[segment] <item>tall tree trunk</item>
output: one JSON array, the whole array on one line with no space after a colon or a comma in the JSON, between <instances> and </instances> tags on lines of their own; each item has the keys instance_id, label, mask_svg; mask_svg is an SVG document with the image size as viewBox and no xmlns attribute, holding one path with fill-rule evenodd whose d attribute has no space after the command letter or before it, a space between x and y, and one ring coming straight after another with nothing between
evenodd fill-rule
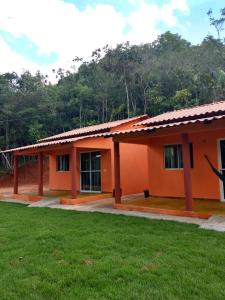
<instances>
[{"instance_id":1,"label":"tall tree trunk","mask_svg":"<svg viewBox=\"0 0 225 300\"><path fill-rule=\"evenodd\" d=\"M105 104L104 98L103 97L102 104L102 121L104 124L105 118L105 106L104 108Z\"/></svg>"},{"instance_id":2,"label":"tall tree trunk","mask_svg":"<svg viewBox=\"0 0 225 300\"><path fill-rule=\"evenodd\" d=\"M6 121L6 126L5 133L6 131L5 139L6 149L10 148L9 147L9 127L8 118Z\"/></svg>"},{"instance_id":3,"label":"tall tree trunk","mask_svg":"<svg viewBox=\"0 0 225 300\"><path fill-rule=\"evenodd\" d=\"M127 105L127 115L129 119L130 113L130 106L129 108L130 102L129 95L127 82L125 78L125 89L126 93Z\"/></svg>"},{"instance_id":4,"label":"tall tree trunk","mask_svg":"<svg viewBox=\"0 0 225 300\"><path fill-rule=\"evenodd\" d=\"M132 92L130 94L130 98L131 102L134 115L136 114L137 103L136 102L136 98L134 98Z\"/></svg>"},{"instance_id":5,"label":"tall tree trunk","mask_svg":"<svg viewBox=\"0 0 225 300\"><path fill-rule=\"evenodd\" d=\"M12 169L12 165L11 165L10 161L5 153L2 153L3 160L5 163L6 168L8 169ZM1 152L1 148L0 150Z\"/></svg>"},{"instance_id":6,"label":"tall tree trunk","mask_svg":"<svg viewBox=\"0 0 225 300\"><path fill-rule=\"evenodd\" d=\"M146 92L148 88L149 87L145 87L144 90L143 94L144 102L144 114L148 113L147 112L147 101Z\"/></svg>"},{"instance_id":7,"label":"tall tree trunk","mask_svg":"<svg viewBox=\"0 0 225 300\"><path fill-rule=\"evenodd\" d=\"M79 122L80 124L79 125L81 129L82 126L82 103L80 100L79 114Z\"/></svg>"},{"instance_id":8,"label":"tall tree trunk","mask_svg":"<svg viewBox=\"0 0 225 300\"><path fill-rule=\"evenodd\" d=\"M108 100L106 97L105 106L105 120L107 123L108 117Z\"/></svg>"}]
</instances>

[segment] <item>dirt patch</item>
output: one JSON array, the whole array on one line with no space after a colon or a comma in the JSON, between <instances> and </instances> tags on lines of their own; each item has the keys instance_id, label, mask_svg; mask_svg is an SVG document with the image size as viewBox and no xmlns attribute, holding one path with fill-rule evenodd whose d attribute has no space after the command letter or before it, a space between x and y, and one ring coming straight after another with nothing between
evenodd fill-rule
<instances>
[{"instance_id":1,"label":"dirt patch","mask_svg":"<svg viewBox=\"0 0 225 300\"><path fill-rule=\"evenodd\" d=\"M22 194L32 194L36 195L38 191L38 188L37 183L35 184L19 185L19 193ZM9 187L1 187L0 190L0 198L12 198L13 192L13 187L11 186L7 186ZM44 192L47 191L48 191L48 185L45 185L44 188Z\"/></svg>"}]
</instances>

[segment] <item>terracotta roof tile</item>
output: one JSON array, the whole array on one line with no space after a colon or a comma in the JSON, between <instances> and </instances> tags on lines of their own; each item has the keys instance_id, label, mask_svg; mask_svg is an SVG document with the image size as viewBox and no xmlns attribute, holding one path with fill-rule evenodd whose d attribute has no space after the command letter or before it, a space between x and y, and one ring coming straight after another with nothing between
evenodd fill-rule
<instances>
[{"instance_id":1,"label":"terracotta roof tile","mask_svg":"<svg viewBox=\"0 0 225 300\"><path fill-rule=\"evenodd\" d=\"M109 130L116 127L127 123L133 121L139 120L139 121L147 118L147 115L141 115L143 116L139 116L131 118L104 123L90 126L79 128L73 129L69 131L59 134L55 135L39 140L39 142L53 140L58 139L75 136L85 135L93 133L101 132Z\"/></svg>"},{"instance_id":2,"label":"terracotta roof tile","mask_svg":"<svg viewBox=\"0 0 225 300\"><path fill-rule=\"evenodd\" d=\"M76 129L60 134L44 139L41 140L34 144L29 145L15 148L3 151L0 151L0 153L4 153L11 152L20 151L45 147L53 145L69 143L88 138L102 137L107 131L107 129L109 129L117 127L117 126L125 124L129 122L142 119L142 120L148 116L145 115L122 120L110 122L102 124L90 126L82 128Z\"/></svg>"},{"instance_id":3,"label":"terracotta roof tile","mask_svg":"<svg viewBox=\"0 0 225 300\"><path fill-rule=\"evenodd\" d=\"M0 153L4 153L18 151L26 150L31 149L45 147L52 145L61 144L72 142L83 139L89 137L87 136L85 137L79 137L68 139L56 140L52 141L44 142L37 143L25 146L23 146L6 150L5 151L1 151Z\"/></svg>"},{"instance_id":4,"label":"terracotta roof tile","mask_svg":"<svg viewBox=\"0 0 225 300\"><path fill-rule=\"evenodd\" d=\"M29 145L15 148L6 150L4 151L0 151L0 153L4 153L11 152L19 151L32 149L45 147L53 145L70 143L85 139L90 138L100 137L104 135L102 134L93 134L95 135L79 136L77 137L60 139L51 141L41 142Z\"/></svg>"},{"instance_id":5,"label":"terracotta roof tile","mask_svg":"<svg viewBox=\"0 0 225 300\"><path fill-rule=\"evenodd\" d=\"M105 133L104 136L107 137L111 137L119 135L121 136L139 132L149 132L154 131L158 129L165 128L177 127L178 126L191 124L202 123L206 123L215 120L225 119L225 114L222 115L200 118L192 120L187 120L170 123L166 123L158 125L144 127L140 127L126 130L117 131L109 133Z\"/></svg>"},{"instance_id":6,"label":"terracotta roof tile","mask_svg":"<svg viewBox=\"0 0 225 300\"><path fill-rule=\"evenodd\" d=\"M200 117L217 115L225 113L225 101L219 101L221 102L216 102L199 106L178 110L173 111L164 113L137 123L136 125L151 125L156 124L171 123L179 120L192 119L196 119Z\"/></svg>"}]
</instances>

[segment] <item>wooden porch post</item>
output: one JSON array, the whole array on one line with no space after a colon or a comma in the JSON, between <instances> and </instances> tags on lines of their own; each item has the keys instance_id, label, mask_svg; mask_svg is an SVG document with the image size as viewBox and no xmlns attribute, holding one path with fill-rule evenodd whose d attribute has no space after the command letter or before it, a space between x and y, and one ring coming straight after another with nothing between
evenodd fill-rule
<instances>
[{"instance_id":1,"label":"wooden porch post","mask_svg":"<svg viewBox=\"0 0 225 300\"><path fill-rule=\"evenodd\" d=\"M182 145L183 163L183 169L184 181L185 201L186 210L188 211L192 211L193 209L192 189L191 176L191 170L190 157L189 138L187 133L182 133L184 134L181 134Z\"/></svg>"},{"instance_id":2,"label":"wooden porch post","mask_svg":"<svg viewBox=\"0 0 225 300\"><path fill-rule=\"evenodd\" d=\"M71 195L73 199L77 198L77 176L76 172L77 168L77 151L76 147L72 147L71 154Z\"/></svg>"},{"instance_id":3,"label":"wooden porch post","mask_svg":"<svg viewBox=\"0 0 225 300\"><path fill-rule=\"evenodd\" d=\"M114 175L115 193L115 203L120 204L121 202L121 193L120 176L120 151L119 142L115 142L114 140Z\"/></svg>"},{"instance_id":4,"label":"wooden porch post","mask_svg":"<svg viewBox=\"0 0 225 300\"><path fill-rule=\"evenodd\" d=\"M43 153L41 152L39 153L38 154L38 194L39 196L43 196Z\"/></svg>"},{"instance_id":5,"label":"wooden porch post","mask_svg":"<svg viewBox=\"0 0 225 300\"><path fill-rule=\"evenodd\" d=\"M13 169L13 182L14 190L13 188L14 194L18 194L18 156L15 154L14 153L13 166L14 164Z\"/></svg>"}]
</instances>

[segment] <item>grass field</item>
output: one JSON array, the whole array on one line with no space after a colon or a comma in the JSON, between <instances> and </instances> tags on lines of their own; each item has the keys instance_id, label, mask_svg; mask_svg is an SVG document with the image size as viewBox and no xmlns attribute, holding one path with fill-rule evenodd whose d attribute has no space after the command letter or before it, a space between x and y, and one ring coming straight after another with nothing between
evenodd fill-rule
<instances>
[{"instance_id":1,"label":"grass field","mask_svg":"<svg viewBox=\"0 0 225 300\"><path fill-rule=\"evenodd\" d=\"M17 204L0 203L0 299L49 299L82 299L86 300L131 299L137 300L150 299L225 299L225 234L197 229L197 226L172 222L150 220L123 216L118 216L96 213L83 213L43 208L30 208Z\"/></svg>"}]
</instances>

